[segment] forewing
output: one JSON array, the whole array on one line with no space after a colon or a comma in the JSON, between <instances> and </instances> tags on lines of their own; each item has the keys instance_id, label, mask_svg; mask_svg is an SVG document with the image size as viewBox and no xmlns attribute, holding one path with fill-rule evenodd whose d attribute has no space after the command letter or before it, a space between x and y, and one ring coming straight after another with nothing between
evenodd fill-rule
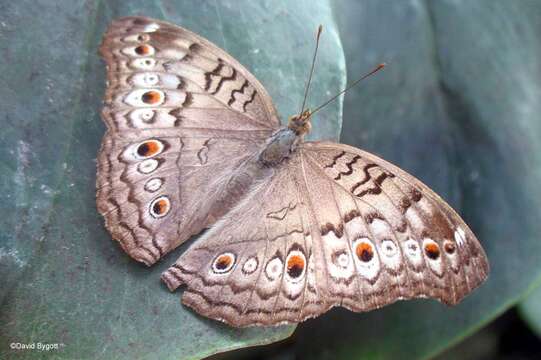
<instances>
[{"instance_id":1,"label":"forewing","mask_svg":"<svg viewBox=\"0 0 541 360\"><path fill-rule=\"evenodd\" d=\"M98 209L105 217L107 227L130 256L149 265L212 222L238 200L234 197L220 202L219 208L214 197L200 201L206 193L216 193L218 184L225 182L234 171L256 153L265 140L279 125L279 120L269 97L259 82L241 65L217 46L185 29L164 22L142 17L128 17L113 21L104 37L100 50L107 64L107 86L102 116L108 128L98 157L97 194Z\"/></svg>"}]
</instances>

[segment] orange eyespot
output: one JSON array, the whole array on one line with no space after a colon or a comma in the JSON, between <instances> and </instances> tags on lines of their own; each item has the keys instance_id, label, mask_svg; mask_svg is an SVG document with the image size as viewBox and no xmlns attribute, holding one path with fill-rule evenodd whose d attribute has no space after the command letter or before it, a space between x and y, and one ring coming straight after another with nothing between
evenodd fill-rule
<instances>
[{"instance_id":1,"label":"orange eyespot","mask_svg":"<svg viewBox=\"0 0 541 360\"><path fill-rule=\"evenodd\" d=\"M144 56L150 54L151 50L149 46L147 45L140 45L136 47L134 51L135 51L136 54Z\"/></svg>"},{"instance_id":2,"label":"orange eyespot","mask_svg":"<svg viewBox=\"0 0 541 360\"><path fill-rule=\"evenodd\" d=\"M142 96L142 101L147 104L155 104L159 103L161 99L161 95L159 92L152 90L145 92Z\"/></svg>"},{"instance_id":3,"label":"orange eyespot","mask_svg":"<svg viewBox=\"0 0 541 360\"><path fill-rule=\"evenodd\" d=\"M213 271L218 274L227 272L233 267L235 260L235 256L231 253L224 253L220 255L214 260L214 262L212 268Z\"/></svg>"},{"instance_id":4,"label":"orange eyespot","mask_svg":"<svg viewBox=\"0 0 541 360\"><path fill-rule=\"evenodd\" d=\"M166 215L169 211L170 209L170 203L169 199L165 196L163 196L156 199L152 202L150 206L150 210L151 214L155 217L162 217Z\"/></svg>"},{"instance_id":5,"label":"orange eyespot","mask_svg":"<svg viewBox=\"0 0 541 360\"><path fill-rule=\"evenodd\" d=\"M303 256L294 254L294 255L289 256L288 260L287 261L287 271L288 275L292 278L297 278L302 275L303 271L305 267L305 261Z\"/></svg>"},{"instance_id":6,"label":"orange eyespot","mask_svg":"<svg viewBox=\"0 0 541 360\"><path fill-rule=\"evenodd\" d=\"M356 247L355 251L358 258L360 260L364 262L369 262L373 257L374 256L374 252L371 244L364 242L360 242Z\"/></svg>"},{"instance_id":7,"label":"orange eyespot","mask_svg":"<svg viewBox=\"0 0 541 360\"><path fill-rule=\"evenodd\" d=\"M159 141L155 140L149 140L140 144L137 148L137 154L141 157L150 157L160 153L163 148L163 146Z\"/></svg>"},{"instance_id":8,"label":"orange eyespot","mask_svg":"<svg viewBox=\"0 0 541 360\"><path fill-rule=\"evenodd\" d=\"M444 247L445 251L449 254L453 254L455 252L456 248L455 244L453 242L447 241L444 245Z\"/></svg>"},{"instance_id":9,"label":"orange eyespot","mask_svg":"<svg viewBox=\"0 0 541 360\"><path fill-rule=\"evenodd\" d=\"M229 266L231 265L232 261L231 257L226 255L223 255L219 257L216 262L216 268L220 270L224 270L225 269Z\"/></svg>"},{"instance_id":10,"label":"orange eyespot","mask_svg":"<svg viewBox=\"0 0 541 360\"><path fill-rule=\"evenodd\" d=\"M426 244L425 243L424 249L427 256L428 257L433 260L435 260L439 258L440 254L440 250L437 244L431 242Z\"/></svg>"}]
</instances>

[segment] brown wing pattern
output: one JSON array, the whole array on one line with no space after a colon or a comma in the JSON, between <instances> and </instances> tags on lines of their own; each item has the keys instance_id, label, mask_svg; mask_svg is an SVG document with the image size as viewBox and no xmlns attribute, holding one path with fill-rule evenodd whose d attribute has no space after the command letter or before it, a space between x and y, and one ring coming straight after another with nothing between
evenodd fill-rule
<instances>
[{"instance_id":1,"label":"brown wing pattern","mask_svg":"<svg viewBox=\"0 0 541 360\"><path fill-rule=\"evenodd\" d=\"M282 167L260 184L242 201L181 256L173 266L163 273L162 278L172 291L184 283L188 287L183 295L183 302L205 316L224 321L235 326L262 325L301 321L307 317L315 316L329 307L319 285L327 280L319 270L324 264L313 238L312 221L297 180L290 168L299 169L299 157L294 157L287 167Z\"/></svg>"},{"instance_id":2,"label":"brown wing pattern","mask_svg":"<svg viewBox=\"0 0 541 360\"><path fill-rule=\"evenodd\" d=\"M237 326L274 325L286 322L297 322L319 315L334 306L343 306L355 311L367 311L399 300L420 297L436 298L447 304L455 304L483 281L488 273L488 262L475 236L450 207L419 181L392 165L366 152L340 144L304 143L300 149L190 248L161 276L171 290L186 283L183 302L203 315Z\"/></svg>"},{"instance_id":3,"label":"brown wing pattern","mask_svg":"<svg viewBox=\"0 0 541 360\"><path fill-rule=\"evenodd\" d=\"M323 236L324 243L327 237L335 238L337 231L340 239L354 245L352 249L358 263L357 273L362 274L361 288L367 288L375 303L364 305L354 302L344 301L345 306L356 311L362 311L387 304L399 299L407 299L415 297L431 297L451 305L457 303L487 278L489 268L485 253L475 236L459 216L437 195L421 182L397 167L369 153L343 144L327 143L305 143L302 150L315 175L326 179L328 191L321 191L324 185L318 185L319 193L332 194L327 201L336 203L335 220L322 225L322 233L330 229L329 234ZM332 214L326 214L325 219L332 219Z\"/></svg>"},{"instance_id":4,"label":"brown wing pattern","mask_svg":"<svg viewBox=\"0 0 541 360\"><path fill-rule=\"evenodd\" d=\"M208 41L180 27L145 17L127 17L113 22L104 37L100 52L107 64L107 86L102 116L108 128L98 157L97 196L98 209L105 217L107 227L129 255L149 266L191 236L210 224L236 202L241 194L229 198L229 202L219 201L217 186L222 183L255 152L280 123L269 96L255 77L230 56ZM198 194L213 193L201 207Z\"/></svg>"}]
</instances>

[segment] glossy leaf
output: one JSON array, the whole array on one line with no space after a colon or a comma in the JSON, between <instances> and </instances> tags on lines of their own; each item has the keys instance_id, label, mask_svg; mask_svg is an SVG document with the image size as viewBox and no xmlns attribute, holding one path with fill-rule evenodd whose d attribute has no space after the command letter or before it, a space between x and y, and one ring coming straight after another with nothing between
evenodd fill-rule
<instances>
[{"instance_id":1,"label":"glossy leaf","mask_svg":"<svg viewBox=\"0 0 541 360\"><path fill-rule=\"evenodd\" d=\"M538 285L518 306L518 310L522 317L533 331L541 338L541 286Z\"/></svg>"},{"instance_id":2,"label":"glossy leaf","mask_svg":"<svg viewBox=\"0 0 541 360\"><path fill-rule=\"evenodd\" d=\"M163 359L198 358L224 350L272 342L290 335L295 327L236 329L199 317L179 303L180 292L171 295L159 280L159 274L180 255L181 249L149 269L128 258L105 230L95 207L95 160L105 128L99 116L104 88L104 65L97 55L97 48L108 23L115 17L138 14L167 20L193 30L227 50L256 75L267 88L283 117L293 115L300 106L318 23L327 25L318 64L317 83L310 100L319 103L343 87L345 80L344 57L327 1L222 1L218 2L128 1L40 1L3 2L0 6L0 101L3 115L0 196L0 275L2 279L0 324L0 358L71 358L94 359L149 358ZM323 113L315 127L314 137L338 138L341 124L341 102L336 102ZM8 343L59 343L59 349L46 352L27 350L10 350Z\"/></svg>"}]
</instances>

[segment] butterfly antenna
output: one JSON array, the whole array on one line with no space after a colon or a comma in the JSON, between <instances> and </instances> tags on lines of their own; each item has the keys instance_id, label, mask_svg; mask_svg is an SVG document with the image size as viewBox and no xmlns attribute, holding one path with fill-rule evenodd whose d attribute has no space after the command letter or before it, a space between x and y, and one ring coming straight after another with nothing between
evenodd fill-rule
<instances>
[{"instance_id":1,"label":"butterfly antenna","mask_svg":"<svg viewBox=\"0 0 541 360\"><path fill-rule=\"evenodd\" d=\"M376 67L372 70L355 81L347 86L346 88L319 106L313 111L311 112L311 116L312 115L324 107L349 90L356 85L361 81L377 72L385 67L386 65L385 63L381 63Z\"/></svg>"},{"instance_id":2,"label":"butterfly antenna","mask_svg":"<svg viewBox=\"0 0 541 360\"><path fill-rule=\"evenodd\" d=\"M322 25L319 25L316 37L316 44L311 66L311 68L306 86L305 91L304 97L302 105L301 110L299 113L299 115L303 113L305 108L307 98L312 78L316 60L317 52L318 52L319 42L320 37L323 28Z\"/></svg>"}]
</instances>

